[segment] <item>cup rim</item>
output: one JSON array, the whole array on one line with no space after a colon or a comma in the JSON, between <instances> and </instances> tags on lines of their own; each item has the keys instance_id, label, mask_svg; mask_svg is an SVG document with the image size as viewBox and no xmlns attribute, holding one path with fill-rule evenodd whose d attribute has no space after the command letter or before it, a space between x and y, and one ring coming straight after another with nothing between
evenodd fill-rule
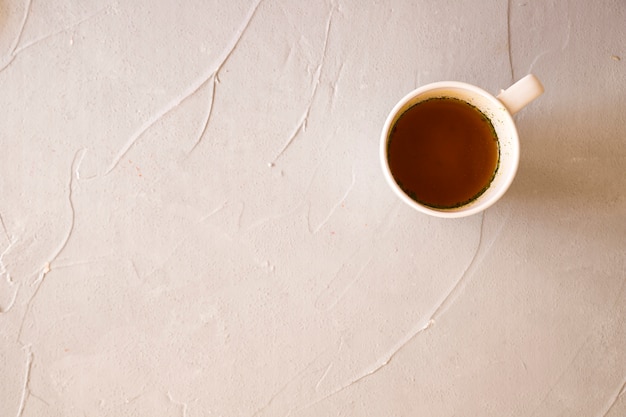
<instances>
[{"instance_id":1,"label":"cup rim","mask_svg":"<svg viewBox=\"0 0 626 417\"><path fill-rule=\"evenodd\" d=\"M380 148L380 156L384 177L396 195L407 204L419 212L433 216L444 218L459 218L474 215L490 207L502 197L511 185L518 169L520 156L518 132L511 114L499 100L491 94L484 90L471 84L455 81L440 81L427 84L414 89L397 102L386 118L381 135ZM490 195L488 199L479 198L463 206L448 209L431 207L420 203L409 197L397 183L391 172L387 155L389 133L399 114L410 102L420 95L436 89L462 89L481 96L490 102L501 111L501 115L505 118L505 122L510 130L511 140L516 148L516 152L510 159L509 175L503 178L499 189Z\"/></svg>"}]
</instances>

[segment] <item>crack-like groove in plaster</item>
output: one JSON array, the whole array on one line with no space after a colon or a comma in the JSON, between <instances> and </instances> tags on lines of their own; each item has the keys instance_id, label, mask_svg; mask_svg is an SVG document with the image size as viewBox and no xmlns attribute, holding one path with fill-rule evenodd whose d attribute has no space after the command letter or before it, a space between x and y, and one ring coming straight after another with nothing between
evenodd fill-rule
<instances>
[{"instance_id":1,"label":"crack-like groove in plaster","mask_svg":"<svg viewBox=\"0 0 626 417\"><path fill-rule=\"evenodd\" d=\"M25 372L20 400L17 412L16 417L22 417L28 397L30 396L30 378L32 367L33 359L33 355L31 345L27 345L23 347L26 352L26 359Z\"/></svg>"},{"instance_id":2,"label":"crack-like groove in plaster","mask_svg":"<svg viewBox=\"0 0 626 417\"><path fill-rule=\"evenodd\" d=\"M69 25L63 27L50 33L31 40L18 47L19 43L21 39L28 16L30 12L30 8L31 0L29 0L27 9L23 19L21 28L18 35L14 41L10 51L5 59L4 63L0 69L1 72L11 65L17 56L26 50L52 37L76 27L98 15L109 8L109 6L104 7L89 15Z\"/></svg>"},{"instance_id":3,"label":"crack-like groove in plaster","mask_svg":"<svg viewBox=\"0 0 626 417\"><path fill-rule=\"evenodd\" d=\"M625 377L619 389L618 389L616 393L612 398L606 410L602 415L602 417L607 417L620 398L626 391L626 379Z\"/></svg>"},{"instance_id":4,"label":"crack-like groove in plaster","mask_svg":"<svg viewBox=\"0 0 626 417\"><path fill-rule=\"evenodd\" d=\"M207 124L213 109L213 105L215 98L215 85L219 79L219 72L238 46L245 32L248 28L262 0L257 0L249 10L242 24L237 31L215 66L207 73L189 86L178 96L172 100L155 113L147 120L133 133L114 158L104 173L105 176L113 171L141 137L154 125L188 99L194 95L212 80L214 86L207 118ZM200 143L206 128L204 126L200 135L189 152L193 151Z\"/></svg>"},{"instance_id":5,"label":"crack-like groove in plaster","mask_svg":"<svg viewBox=\"0 0 626 417\"><path fill-rule=\"evenodd\" d=\"M46 275L51 271L52 265L67 246L75 227L75 209L73 199L74 178L78 175L79 169L86 151L85 149L80 149L75 154L72 161L69 174L69 178L67 188L67 197L70 214L69 217L69 223L66 234L50 258L44 265L37 278L33 283L35 289L27 303L25 311L18 332L18 342L21 338L26 318L32 307L34 301L41 288Z\"/></svg>"},{"instance_id":6,"label":"crack-like groove in plaster","mask_svg":"<svg viewBox=\"0 0 626 417\"><path fill-rule=\"evenodd\" d=\"M321 82L321 77L327 57L329 41L333 17L335 10L334 4L330 9L326 24L325 35L320 63L317 67L311 95L308 104L295 127L285 143L275 156L271 164L275 164L276 162L292 144L300 132L306 130L306 127L315 98L316 98L318 89Z\"/></svg>"},{"instance_id":7,"label":"crack-like groove in plaster","mask_svg":"<svg viewBox=\"0 0 626 417\"><path fill-rule=\"evenodd\" d=\"M515 82L515 77L513 63L511 39L512 41L511 26L511 16L512 0L507 0L507 11L506 9L507 16L507 42L508 60L510 71L511 82Z\"/></svg>"}]
</instances>

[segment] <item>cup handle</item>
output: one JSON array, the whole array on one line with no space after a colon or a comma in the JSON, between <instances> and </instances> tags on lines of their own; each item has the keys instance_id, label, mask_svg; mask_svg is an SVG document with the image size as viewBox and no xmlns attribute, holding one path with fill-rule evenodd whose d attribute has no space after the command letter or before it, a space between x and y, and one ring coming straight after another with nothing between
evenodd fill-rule
<instances>
[{"instance_id":1,"label":"cup handle","mask_svg":"<svg viewBox=\"0 0 626 417\"><path fill-rule=\"evenodd\" d=\"M512 116L532 101L538 97L544 92L544 88L538 78L532 74L528 74L505 90L501 90L500 94L496 96L504 105Z\"/></svg>"}]
</instances>

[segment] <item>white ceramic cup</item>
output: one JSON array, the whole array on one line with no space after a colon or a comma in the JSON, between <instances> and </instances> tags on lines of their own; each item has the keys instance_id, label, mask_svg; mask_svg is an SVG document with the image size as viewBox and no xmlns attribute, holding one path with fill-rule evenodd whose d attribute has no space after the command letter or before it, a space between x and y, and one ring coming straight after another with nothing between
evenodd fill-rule
<instances>
[{"instance_id":1,"label":"white ceramic cup","mask_svg":"<svg viewBox=\"0 0 626 417\"><path fill-rule=\"evenodd\" d=\"M543 86L534 75L529 74L495 97L478 87L463 82L437 82L420 87L408 94L398 102L389 115L382 131L380 153L384 176L394 192L407 204L420 212L434 216L452 218L473 215L488 208L504 195L515 177L519 162L519 146L517 130L512 116L544 92ZM478 109L489 118L495 130L499 145L499 163L494 177L486 190L478 197L465 205L448 209L434 208L417 202L404 192L395 180L389 165L388 152L389 137L395 124L402 115L415 104L430 99L443 97L463 100Z\"/></svg>"}]
</instances>

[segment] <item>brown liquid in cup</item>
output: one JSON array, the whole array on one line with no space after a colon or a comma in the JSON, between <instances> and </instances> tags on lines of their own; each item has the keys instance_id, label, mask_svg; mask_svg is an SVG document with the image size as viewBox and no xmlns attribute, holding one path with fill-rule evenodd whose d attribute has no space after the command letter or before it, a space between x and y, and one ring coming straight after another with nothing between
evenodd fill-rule
<instances>
[{"instance_id":1,"label":"brown liquid in cup","mask_svg":"<svg viewBox=\"0 0 626 417\"><path fill-rule=\"evenodd\" d=\"M403 113L392 128L388 144L388 159L391 172L395 180L405 193L419 203L435 208L453 208L465 205L479 197L489 186L495 175L499 160L499 149L498 140L491 122L480 110L462 100L451 98L433 98L416 104Z\"/></svg>"}]
</instances>

